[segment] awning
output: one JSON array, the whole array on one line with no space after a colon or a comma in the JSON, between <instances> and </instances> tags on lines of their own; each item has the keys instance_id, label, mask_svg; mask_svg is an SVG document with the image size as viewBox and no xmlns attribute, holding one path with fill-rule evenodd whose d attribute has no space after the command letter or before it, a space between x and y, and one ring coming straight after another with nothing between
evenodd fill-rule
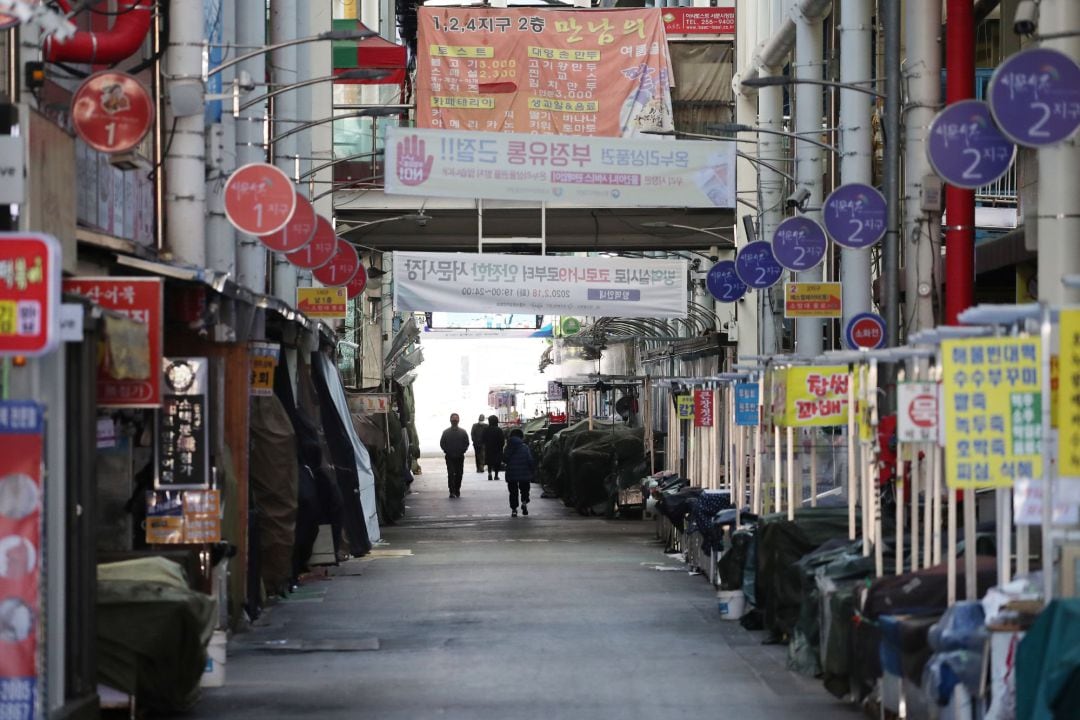
<instances>
[{"instance_id":1,"label":"awning","mask_svg":"<svg viewBox=\"0 0 1080 720\"><path fill-rule=\"evenodd\" d=\"M337 41L333 43L333 62L334 74L338 75L348 70L361 68L370 69L383 69L392 71L387 76L377 79L353 79L335 81L340 84L381 84L400 85L404 83L406 78L407 58L407 49L377 35L363 40ZM353 19L333 20L333 30L350 30L364 28L363 24Z\"/></svg>"}]
</instances>

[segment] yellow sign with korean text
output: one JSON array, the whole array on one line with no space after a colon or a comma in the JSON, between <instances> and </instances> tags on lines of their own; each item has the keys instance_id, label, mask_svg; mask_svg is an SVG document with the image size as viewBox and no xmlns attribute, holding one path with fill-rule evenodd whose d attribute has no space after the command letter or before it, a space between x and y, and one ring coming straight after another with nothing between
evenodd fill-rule
<instances>
[{"instance_id":1,"label":"yellow sign with korean text","mask_svg":"<svg viewBox=\"0 0 1080 720\"><path fill-rule=\"evenodd\" d=\"M850 378L847 366L831 366L790 367L786 369L784 386L783 415L780 425L786 427L836 426L846 425L848 419L849 389Z\"/></svg>"},{"instance_id":2,"label":"yellow sign with korean text","mask_svg":"<svg viewBox=\"0 0 1080 720\"><path fill-rule=\"evenodd\" d=\"M686 395L680 395L676 396L677 417L681 420L692 420L694 417L694 402L693 395L688 394Z\"/></svg>"},{"instance_id":3,"label":"yellow sign with korean text","mask_svg":"<svg viewBox=\"0 0 1080 720\"><path fill-rule=\"evenodd\" d=\"M784 314L786 318L840 318L842 314L842 285L838 282L807 283L799 282L789 282L784 284Z\"/></svg>"},{"instance_id":4,"label":"yellow sign with korean text","mask_svg":"<svg viewBox=\"0 0 1080 720\"><path fill-rule=\"evenodd\" d=\"M1041 393L1040 341L1036 338L975 338L942 342L944 434L946 453L946 481L949 488L970 489L1013 486L1016 481L1041 477L1041 412L1043 399Z\"/></svg>"},{"instance_id":5,"label":"yellow sign with korean text","mask_svg":"<svg viewBox=\"0 0 1080 720\"><path fill-rule=\"evenodd\" d=\"M297 309L311 318L334 319L342 319L346 316L347 304L347 287L334 287L332 288L297 288Z\"/></svg>"},{"instance_id":6,"label":"yellow sign with korean text","mask_svg":"<svg viewBox=\"0 0 1080 720\"><path fill-rule=\"evenodd\" d=\"M279 353L279 346L275 343L252 343L250 347L251 357L251 375L250 394L254 396L273 396L274 376Z\"/></svg>"},{"instance_id":7,"label":"yellow sign with korean text","mask_svg":"<svg viewBox=\"0 0 1080 720\"><path fill-rule=\"evenodd\" d=\"M1080 478L1080 310L1062 310L1060 314L1059 338L1060 342L1058 403L1056 409L1058 432L1058 452L1059 472L1062 477Z\"/></svg>"}]
</instances>

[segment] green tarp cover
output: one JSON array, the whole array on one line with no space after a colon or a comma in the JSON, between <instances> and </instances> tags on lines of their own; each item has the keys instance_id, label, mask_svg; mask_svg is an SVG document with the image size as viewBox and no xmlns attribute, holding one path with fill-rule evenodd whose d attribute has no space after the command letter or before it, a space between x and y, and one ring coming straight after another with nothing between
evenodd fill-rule
<instances>
[{"instance_id":1,"label":"green tarp cover","mask_svg":"<svg viewBox=\"0 0 1080 720\"><path fill-rule=\"evenodd\" d=\"M250 481L252 497L258 511L260 547L260 573L268 593L284 592L288 587L292 574L293 550L298 499L298 486L299 472L295 431L284 407L276 396L251 398L251 420Z\"/></svg>"},{"instance_id":2,"label":"green tarp cover","mask_svg":"<svg viewBox=\"0 0 1080 720\"><path fill-rule=\"evenodd\" d=\"M1025 720L1075 720L1080 717L1080 599L1062 599L1052 601L1038 617L1019 645L1016 661L1016 678L1017 718Z\"/></svg>"}]
</instances>

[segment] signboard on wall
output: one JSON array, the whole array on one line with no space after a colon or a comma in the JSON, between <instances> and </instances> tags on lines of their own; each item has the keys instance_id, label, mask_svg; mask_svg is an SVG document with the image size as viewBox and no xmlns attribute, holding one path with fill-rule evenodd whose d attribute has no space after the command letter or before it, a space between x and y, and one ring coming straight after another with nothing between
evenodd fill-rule
<instances>
[{"instance_id":1,"label":"signboard on wall","mask_svg":"<svg viewBox=\"0 0 1080 720\"><path fill-rule=\"evenodd\" d=\"M644 131L665 131L673 129L671 95L672 71L660 9L587 10L538 10L534 8L421 7L418 11L417 74L417 127L455 130L629 137Z\"/></svg>"},{"instance_id":2,"label":"signboard on wall","mask_svg":"<svg viewBox=\"0 0 1080 720\"><path fill-rule=\"evenodd\" d=\"M250 395L268 397L273 395L275 369L280 355L280 346L276 343L254 342L249 345L251 358L251 376Z\"/></svg>"},{"instance_id":3,"label":"signboard on wall","mask_svg":"<svg viewBox=\"0 0 1080 720\"><path fill-rule=\"evenodd\" d=\"M840 318L842 313L842 286L840 282L824 282L816 283L786 282L784 286L784 317L789 318Z\"/></svg>"},{"instance_id":4,"label":"signboard on wall","mask_svg":"<svg viewBox=\"0 0 1080 720\"><path fill-rule=\"evenodd\" d=\"M311 288L297 288L297 309L311 318L341 319L345 317L347 308L347 290L343 287L326 288L321 286Z\"/></svg>"},{"instance_id":5,"label":"signboard on wall","mask_svg":"<svg viewBox=\"0 0 1080 720\"><path fill-rule=\"evenodd\" d=\"M38 234L0 233L0 356L17 354L34 356L46 353L55 348L59 340L60 290L61 280L61 248L54 237Z\"/></svg>"},{"instance_id":6,"label":"signboard on wall","mask_svg":"<svg viewBox=\"0 0 1080 720\"><path fill-rule=\"evenodd\" d=\"M664 8L662 12L662 18L667 35L676 35L681 34L734 36L736 25L736 7L678 7Z\"/></svg>"},{"instance_id":7,"label":"signboard on wall","mask_svg":"<svg viewBox=\"0 0 1080 720\"><path fill-rule=\"evenodd\" d=\"M160 490L195 489L208 487L210 479L210 467L208 391L208 359L198 357L166 358L162 374L165 391L157 422L157 427L155 488Z\"/></svg>"},{"instance_id":8,"label":"signboard on wall","mask_svg":"<svg viewBox=\"0 0 1080 720\"><path fill-rule=\"evenodd\" d=\"M535 135L468 131L422 130L392 126L386 129L386 193L421 196L546 201L605 207L688 207L733 208L735 204L735 144L688 141L664 141L657 138L614 139L601 137L563 136L552 138Z\"/></svg>"}]
</instances>

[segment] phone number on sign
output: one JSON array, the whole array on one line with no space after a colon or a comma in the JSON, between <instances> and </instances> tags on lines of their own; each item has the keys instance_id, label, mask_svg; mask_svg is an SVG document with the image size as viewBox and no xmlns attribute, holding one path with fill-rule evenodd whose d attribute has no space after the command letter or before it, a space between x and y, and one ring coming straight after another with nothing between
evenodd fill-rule
<instances>
[{"instance_id":1,"label":"phone number on sign","mask_svg":"<svg viewBox=\"0 0 1080 720\"><path fill-rule=\"evenodd\" d=\"M572 293L568 290L547 289L509 288L486 288L466 287L461 289L461 294L465 296L484 296L496 298L526 297L539 298L570 298Z\"/></svg>"}]
</instances>

